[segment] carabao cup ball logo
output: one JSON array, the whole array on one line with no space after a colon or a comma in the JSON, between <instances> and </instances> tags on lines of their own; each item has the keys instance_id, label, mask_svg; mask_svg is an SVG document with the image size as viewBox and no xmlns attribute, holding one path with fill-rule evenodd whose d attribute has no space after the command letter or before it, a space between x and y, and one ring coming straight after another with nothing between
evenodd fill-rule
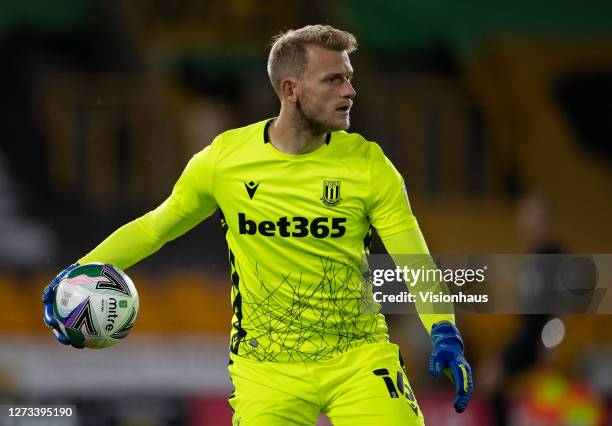
<instances>
[{"instance_id":1,"label":"carabao cup ball logo","mask_svg":"<svg viewBox=\"0 0 612 426\"><path fill-rule=\"evenodd\" d=\"M91 263L74 268L58 285L54 306L55 315L59 322L61 330L76 344L91 348L103 348L113 345L126 336L135 324L139 306L137 291L130 278L120 269L110 265L95 263Z\"/></svg>"}]
</instances>

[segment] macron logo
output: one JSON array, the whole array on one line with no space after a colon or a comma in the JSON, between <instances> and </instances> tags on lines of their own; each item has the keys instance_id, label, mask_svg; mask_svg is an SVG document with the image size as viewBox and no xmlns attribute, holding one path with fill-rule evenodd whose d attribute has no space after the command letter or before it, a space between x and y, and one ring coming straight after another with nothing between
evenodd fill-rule
<instances>
[{"instance_id":1,"label":"macron logo","mask_svg":"<svg viewBox=\"0 0 612 426\"><path fill-rule=\"evenodd\" d=\"M247 183L244 183L245 187L250 198L252 200L258 188L259 184L252 181L251 181Z\"/></svg>"}]
</instances>

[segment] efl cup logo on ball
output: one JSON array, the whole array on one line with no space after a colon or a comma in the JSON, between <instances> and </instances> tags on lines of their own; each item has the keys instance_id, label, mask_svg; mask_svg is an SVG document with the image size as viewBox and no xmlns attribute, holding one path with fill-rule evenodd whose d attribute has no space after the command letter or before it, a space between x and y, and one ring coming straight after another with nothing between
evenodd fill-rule
<instances>
[{"instance_id":1,"label":"efl cup logo on ball","mask_svg":"<svg viewBox=\"0 0 612 426\"><path fill-rule=\"evenodd\" d=\"M111 265L96 263L89 263L73 269L59 284L56 291L54 306L54 312L62 332L66 334L75 345L91 348L105 348L115 344L129 333L135 323L139 307L138 293L131 279L120 269Z\"/></svg>"}]
</instances>

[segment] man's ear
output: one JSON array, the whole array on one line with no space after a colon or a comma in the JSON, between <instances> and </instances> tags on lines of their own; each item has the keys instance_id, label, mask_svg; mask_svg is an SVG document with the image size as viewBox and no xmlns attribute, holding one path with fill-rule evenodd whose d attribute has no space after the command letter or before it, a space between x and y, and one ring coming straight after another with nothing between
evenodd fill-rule
<instances>
[{"instance_id":1,"label":"man's ear","mask_svg":"<svg viewBox=\"0 0 612 426\"><path fill-rule=\"evenodd\" d=\"M289 78L281 80L279 88L281 94L281 98L290 102L293 103L297 102L297 80L293 78Z\"/></svg>"}]
</instances>

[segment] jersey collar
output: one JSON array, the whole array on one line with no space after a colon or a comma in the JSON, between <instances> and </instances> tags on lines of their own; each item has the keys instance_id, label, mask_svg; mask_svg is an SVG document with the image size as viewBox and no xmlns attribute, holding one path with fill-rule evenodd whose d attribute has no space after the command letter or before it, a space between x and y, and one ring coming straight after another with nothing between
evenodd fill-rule
<instances>
[{"instance_id":1,"label":"jersey collar","mask_svg":"<svg viewBox=\"0 0 612 426\"><path fill-rule=\"evenodd\" d=\"M270 125L274 122L275 118L272 118L267 121L264 127L263 136L264 143L266 144L270 142L269 137L269 129ZM326 134L325 144L328 145L331 139L331 132L327 133Z\"/></svg>"}]
</instances>

